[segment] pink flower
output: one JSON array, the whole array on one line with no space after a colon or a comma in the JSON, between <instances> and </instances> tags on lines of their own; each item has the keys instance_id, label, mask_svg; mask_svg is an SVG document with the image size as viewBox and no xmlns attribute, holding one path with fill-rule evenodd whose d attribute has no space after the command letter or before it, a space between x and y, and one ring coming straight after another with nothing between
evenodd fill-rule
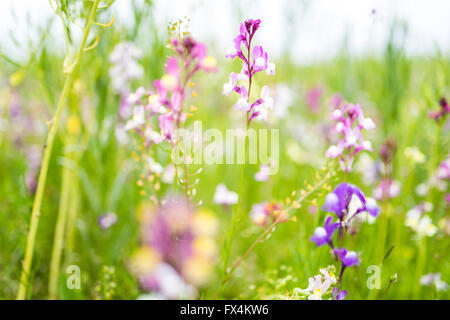
<instances>
[{"instance_id":1,"label":"pink flower","mask_svg":"<svg viewBox=\"0 0 450 320\"><path fill-rule=\"evenodd\" d=\"M323 91L323 90L320 86L316 86L308 91L306 95L306 100L307 104L313 112L318 112L319 106L320 108L320 103Z\"/></svg>"},{"instance_id":2,"label":"pink flower","mask_svg":"<svg viewBox=\"0 0 450 320\"><path fill-rule=\"evenodd\" d=\"M335 128L336 132L341 135L341 140L335 145L330 146L325 155L330 158L339 158L341 167L345 171L349 172L351 170L354 157L360 152L365 150L372 151L371 142L363 139L362 130L371 130L375 128L375 125L372 119L364 117L360 104L346 104L341 107L333 111L331 115L331 119L337 121Z\"/></svg>"},{"instance_id":3,"label":"pink flower","mask_svg":"<svg viewBox=\"0 0 450 320\"><path fill-rule=\"evenodd\" d=\"M226 57L232 59L239 57L242 61L242 67L240 73L237 74L233 72L230 75L229 82L224 84L222 94L228 95L233 91L237 92L240 96L234 106L236 109L252 113L248 117L249 124L252 119L258 117L261 119L267 119L267 109L272 109L273 101L268 95L268 90L265 86L260 97L253 102L249 101L249 93L247 87L238 85L238 80L248 80L249 84L248 88L250 88L250 84L255 74L260 71L265 70L267 74L275 74L275 65L268 60L268 53L264 50L262 46L258 45L251 48L251 43L255 32L259 29L261 21L259 19L255 20L249 19L241 23L239 33L234 40L234 46L228 50ZM242 51L242 45L247 49Z\"/></svg>"},{"instance_id":4,"label":"pink flower","mask_svg":"<svg viewBox=\"0 0 450 320\"><path fill-rule=\"evenodd\" d=\"M166 113L166 114L161 115L158 117L160 129L163 136L170 141L172 140L174 129L173 123L174 119L173 115L171 114Z\"/></svg>"}]
</instances>

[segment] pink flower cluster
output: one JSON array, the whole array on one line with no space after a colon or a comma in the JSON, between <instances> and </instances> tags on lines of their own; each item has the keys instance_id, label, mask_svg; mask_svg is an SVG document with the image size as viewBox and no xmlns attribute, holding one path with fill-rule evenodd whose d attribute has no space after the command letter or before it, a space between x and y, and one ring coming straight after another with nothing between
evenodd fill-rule
<instances>
[{"instance_id":1,"label":"pink flower cluster","mask_svg":"<svg viewBox=\"0 0 450 320\"><path fill-rule=\"evenodd\" d=\"M343 104L342 106L334 110L331 115L331 119L337 121L335 129L341 136L341 138L336 145L331 145L326 152L326 156L333 159L335 158L339 158L342 170L349 172L351 170L354 157L360 152L364 150L373 151L370 141L364 140L362 133L362 129L370 130L375 128L375 123L369 118L364 117L360 104Z\"/></svg>"},{"instance_id":2,"label":"pink flower cluster","mask_svg":"<svg viewBox=\"0 0 450 320\"><path fill-rule=\"evenodd\" d=\"M239 110L247 112L249 124L253 118L267 120L267 113L273 106L273 100L269 95L269 90L267 86L262 87L260 98L250 103L250 93L253 77L257 72L264 71L269 75L275 74L275 64L269 61L268 54L261 46L257 45L252 48L251 43L255 33L260 26L261 21L259 19L255 20L250 19L240 24L240 32L234 40L234 46L228 50L226 57L232 59L238 57L243 61L240 73L230 73L229 82L224 84L222 94L228 96L233 90L240 95L240 96L234 107ZM248 80L248 87L238 84L238 80Z\"/></svg>"},{"instance_id":3,"label":"pink flower cluster","mask_svg":"<svg viewBox=\"0 0 450 320\"><path fill-rule=\"evenodd\" d=\"M146 91L143 87L138 88L136 92L128 96L127 103L133 106L133 112L132 116L125 125L125 130L129 130L134 129L150 143L159 143L165 139L173 144L175 131L187 118L188 114L183 111L183 102L186 96L186 88L193 76L200 70L207 72L216 71L216 59L207 55L206 45L202 43L197 42L189 36L182 39L174 38L170 39L170 45L176 55L167 58L165 69L166 73L159 79L154 81L155 91ZM152 127L147 120L152 117L157 117L159 128L159 132Z\"/></svg>"}]
</instances>

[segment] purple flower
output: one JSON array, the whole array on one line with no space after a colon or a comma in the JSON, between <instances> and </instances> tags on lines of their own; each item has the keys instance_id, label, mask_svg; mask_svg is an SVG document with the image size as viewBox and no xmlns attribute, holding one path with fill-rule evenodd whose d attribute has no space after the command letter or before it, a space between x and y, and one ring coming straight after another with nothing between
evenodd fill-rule
<instances>
[{"instance_id":1,"label":"purple flower","mask_svg":"<svg viewBox=\"0 0 450 320\"><path fill-rule=\"evenodd\" d=\"M347 291L345 290L341 290L337 287L334 287L332 293L333 300L344 300L347 294Z\"/></svg>"},{"instance_id":2,"label":"purple flower","mask_svg":"<svg viewBox=\"0 0 450 320\"><path fill-rule=\"evenodd\" d=\"M347 251L344 247L340 249L336 247L333 251L333 252L337 258L338 257L341 261L344 267L360 266L359 265L359 260L356 252L352 251Z\"/></svg>"},{"instance_id":3,"label":"purple flower","mask_svg":"<svg viewBox=\"0 0 450 320\"><path fill-rule=\"evenodd\" d=\"M445 97L442 97L439 101L440 107L441 105L441 110L437 111L433 111L429 113L429 117L438 121L442 118L445 118L450 112L450 107Z\"/></svg>"},{"instance_id":4,"label":"purple flower","mask_svg":"<svg viewBox=\"0 0 450 320\"><path fill-rule=\"evenodd\" d=\"M112 212L108 212L98 218L98 222L99 226L103 229L107 229L109 228L113 225L117 223L118 219L117 214Z\"/></svg>"},{"instance_id":5,"label":"purple flower","mask_svg":"<svg viewBox=\"0 0 450 320\"><path fill-rule=\"evenodd\" d=\"M441 163L437 171L437 178L441 180L449 180L450 178L450 153L445 160L441 162Z\"/></svg>"},{"instance_id":6,"label":"purple flower","mask_svg":"<svg viewBox=\"0 0 450 320\"><path fill-rule=\"evenodd\" d=\"M310 239L311 241L316 243L316 245L320 247L321 246L327 243L331 246L332 246L332 235L339 225L339 223L332 223L333 218L330 216L328 216L325 221L324 227L317 227L314 232L314 234Z\"/></svg>"},{"instance_id":7,"label":"purple flower","mask_svg":"<svg viewBox=\"0 0 450 320\"><path fill-rule=\"evenodd\" d=\"M352 184L345 183L341 183L330 193L326 196L324 206L323 204L322 210L335 213L337 217L341 219L348 213L350 204L355 195L360 201L363 207L356 209L360 211L366 211L366 199L364 194L359 188Z\"/></svg>"}]
</instances>

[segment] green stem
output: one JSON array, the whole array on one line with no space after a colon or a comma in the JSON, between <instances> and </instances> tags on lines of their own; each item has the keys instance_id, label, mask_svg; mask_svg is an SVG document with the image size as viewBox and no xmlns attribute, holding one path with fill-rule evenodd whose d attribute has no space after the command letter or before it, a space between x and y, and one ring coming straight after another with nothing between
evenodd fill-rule
<instances>
[{"instance_id":1,"label":"green stem","mask_svg":"<svg viewBox=\"0 0 450 320\"><path fill-rule=\"evenodd\" d=\"M52 149L59 123L62 111L64 105L72 84L76 70L79 66L81 59L88 37L91 25L93 24L96 12L98 8L100 0L96 0L92 7L85 29L82 41L72 69L66 78L64 86L59 101L56 113L52 124L50 124L50 129L45 146L45 150L40 171L36 193L31 214L30 227L28 234L23 267L20 279L19 289L17 295L17 300L25 300L29 284L29 279L32 263L35 242L40 214L41 207L45 186L50 159Z\"/></svg>"},{"instance_id":2,"label":"green stem","mask_svg":"<svg viewBox=\"0 0 450 320\"><path fill-rule=\"evenodd\" d=\"M61 256L64 239L64 234L69 206L71 187L71 178L72 174L71 169L67 167L63 167L62 184L60 201L58 215L55 230L52 254L50 266L49 285L49 299L53 300L57 299L58 295L57 293Z\"/></svg>"},{"instance_id":3,"label":"green stem","mask_svg":"<svg viewBox=\"0 0 450 320\"><path fill-rule=\"evenodd\" d=\"M415 275L413 283L414 283L413 294L413 299L418 299L418 295L420 292L421 285L420 283L420 279L424 269L425 268L426 256L427 239L423 238L419 243L419 247L420 246L417 260L416 267Z\"/></svg>"}]
</instances>

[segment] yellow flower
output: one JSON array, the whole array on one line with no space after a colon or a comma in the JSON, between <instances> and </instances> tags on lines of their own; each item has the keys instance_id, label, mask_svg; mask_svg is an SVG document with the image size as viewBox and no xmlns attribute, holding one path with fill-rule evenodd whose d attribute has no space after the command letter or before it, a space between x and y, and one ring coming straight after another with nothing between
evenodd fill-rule
<instances>
[{"instance_id":1,"label":"yellow flower","mask_svg":"<svg viewBox=\"0 0 450 320\"><path fill-rule=\"evenodd\" d=\"M408 160L414 163L424 163L426 159L425 155L416 147L415 146L413 147L409 147L405 148L404 154Z\"/></svg>"},{"instance_id":2,"label":"yellow flower","mask_svg":"<svg viewBox=\"0 0 450 320\"><path fill-rule=\"evenodd\" d=\"M133 254L131 258L130 267L133 273L138 274L143 274L151 272L153 268L160 260L160 256L156 251L149 247L139 247Z\"/></svg>"},{"instance_id":3,"label":"yellow flower","mask_svg":"<svg viewBox=\"0 0 450 320\"><path fill-rule=\"evenodd\" d=\"M20 85L20 84L23 80L25 74L23 70L21 70L14 72L9 78L9 82L12 87L16 87L16 86Z\"/></svg>"},{"instance_id":4,"label":"yellow flower","mask_svg":"<svg viewBox=\"0 0 450 320\"><path fill-rule=\"evenodd\" d=\"M68 131L70 135L77 135L80 133L81 129L81 124L80 120L77 116L73 115L71 115L67 120L66 126Z\"/></svg>"},{"instance_id":5,"label":"yellow flower","mask_svg":"<svg viewBox=\"0 0 450 320\"><path fill-rule=\"evenodd\" d=\"M193 249L196 255L206 259L212 259L216 256L218 249L217 251L217 246L215 242L211 237L205 236L201 236L196 238L193 242Z\"/></svg>"},{"instance_id":6,"label":"yellow flower","mask_svg":"<svg viewBox=\"0 0 450 320\"><path fill-rule=\"evenodd\" d=\"M210 280L213 269L211 263L207 260L205 260L198 256L193 256L186 261L183 268L184 274L188 281L193 284L197 286L201 286L205 284Z\"/></svg>"},{"instance_id":7,"label":"yellow flower","mask_svg":"<svg viewBox=\"0 0 450 320\"><path fill-rule=\"evenodd\" d=\"M218 230L219 225L217 219L214 214L214 213L209 210L205 209L199 209L195 214L193 218L193 228L194 232L198 235L203 235L212 236L216 234Z\"/></svg>"}]
</instances>

